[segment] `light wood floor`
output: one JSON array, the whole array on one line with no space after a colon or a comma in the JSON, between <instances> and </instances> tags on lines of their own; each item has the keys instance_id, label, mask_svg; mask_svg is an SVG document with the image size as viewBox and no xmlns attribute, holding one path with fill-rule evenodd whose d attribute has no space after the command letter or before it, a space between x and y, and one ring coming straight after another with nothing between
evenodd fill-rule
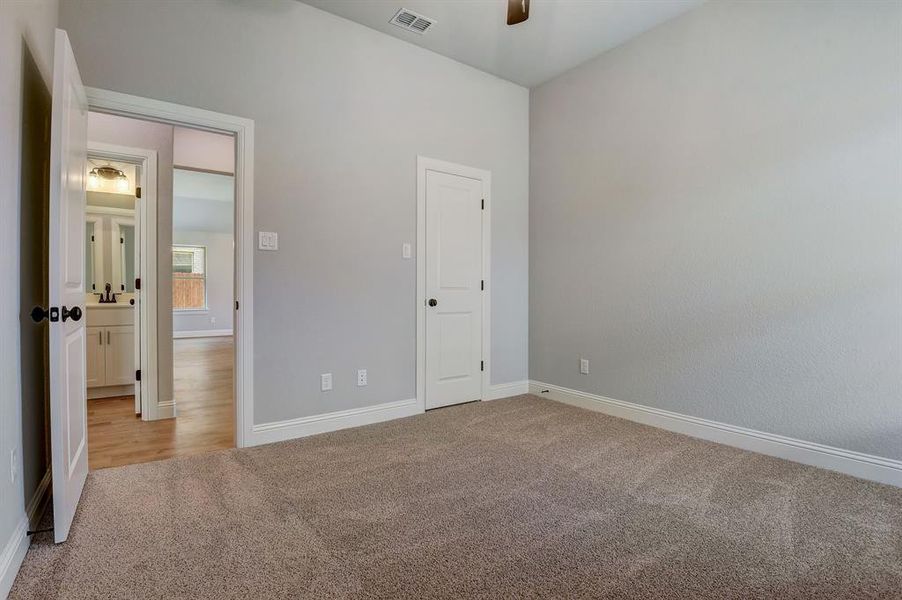
<instances>
[{"instance_id":1,"label":"light wood floor","mask_svg":"<svg viewBox=\"0 0 902 600\"><path fill-rule=\"evenodd\" d=\"M88 400L88 434L89 466L91 470L202 453L234 446L233 369L233 338L229 337L174 339L174 393L178 418L155 421L143 421L134 413L134 396Z\"/></svg>"}]
</instances>

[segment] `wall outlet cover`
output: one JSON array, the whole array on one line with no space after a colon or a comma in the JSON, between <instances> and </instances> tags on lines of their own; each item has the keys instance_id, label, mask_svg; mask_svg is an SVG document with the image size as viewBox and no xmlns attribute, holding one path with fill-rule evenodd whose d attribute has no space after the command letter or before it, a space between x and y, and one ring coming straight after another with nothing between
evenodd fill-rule
<instances>
[{"instance_id":1,"label":"wall outlet cover","mask_svg":"<svg viewBox=\"0 0 902 600\"><path fill-rule=\"evenodd\" d=\"M583 374L589 374L589 361L586 359L580 359L580 373Z\"/></svg>"},{"instance_id":2,"label":"wall outlet cover","mask_svg":"<svg viewBox=\"0 0 902 600\"><path fill-rule=\"evenodd\" d=\"M367 369L361 369L357 371L357 386L367 386Z\"/></svg>"}]
</instances>

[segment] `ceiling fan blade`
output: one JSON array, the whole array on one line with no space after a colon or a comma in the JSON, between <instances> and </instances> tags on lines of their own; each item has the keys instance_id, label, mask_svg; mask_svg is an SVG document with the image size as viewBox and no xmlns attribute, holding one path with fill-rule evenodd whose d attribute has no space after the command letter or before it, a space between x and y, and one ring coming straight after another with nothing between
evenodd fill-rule
<instances>
[{"instance_id":1,"label":"ceiling fan blade","mask_svg":"<svg viewBox=\"0 0 902 600\"><path fill-rule=\"evenodd\" d=\"M529 16L529 6L530 0L508 0L507 25L514 25L526 21Z\"/></svg>"}]
</instances>

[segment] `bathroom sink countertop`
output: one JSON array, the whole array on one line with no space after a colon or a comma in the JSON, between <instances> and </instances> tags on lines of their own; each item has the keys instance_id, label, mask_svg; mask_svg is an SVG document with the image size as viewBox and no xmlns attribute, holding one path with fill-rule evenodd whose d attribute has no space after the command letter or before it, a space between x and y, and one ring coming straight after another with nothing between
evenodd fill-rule
<instances>
[{"instance_id":1,"label":"bathroom sink countertop","mask_svg":"<svg viewBox=\"0 0 902 600\"><path fill-rule=\"evenodd\" d=\"M98 303L87 303L86 306L88 308L133 308L133 306L127 302L105 303Z\"/></svg>"}]
</instances>

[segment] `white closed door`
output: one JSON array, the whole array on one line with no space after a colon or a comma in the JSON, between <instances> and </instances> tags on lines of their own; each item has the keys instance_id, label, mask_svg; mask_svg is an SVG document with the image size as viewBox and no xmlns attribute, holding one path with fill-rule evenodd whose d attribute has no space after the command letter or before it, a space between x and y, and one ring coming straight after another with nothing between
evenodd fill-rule
<instances>
[{"instance_id":1,"label":"white closed door","mask_svg":"<svg viewBox=\"0 0 902 600\"><path fill-rule=\"evenodd\" d=\"M88 471L86 407L86 332L84 312L85 290L85 188L87 160L87 99L66 33L57 29L55 44L51 131L49 227L49 300L51 308L49 342L49 363L54 535L57 544L67 538Z\"/></svg>"},{"instance_id":2,"label":"white closed door","mask_svg":"<svg viewBox=\"0 0 902 600\"><path fill-rule=\"evenodd\" d=\"M483 185L481 180L430 170L426 172L426 258L426 306L425 331L426 363L425 367L426 389L425 405L427 409L482 399L482 351L482 269Z\"/></svg>"}]
</instances>

